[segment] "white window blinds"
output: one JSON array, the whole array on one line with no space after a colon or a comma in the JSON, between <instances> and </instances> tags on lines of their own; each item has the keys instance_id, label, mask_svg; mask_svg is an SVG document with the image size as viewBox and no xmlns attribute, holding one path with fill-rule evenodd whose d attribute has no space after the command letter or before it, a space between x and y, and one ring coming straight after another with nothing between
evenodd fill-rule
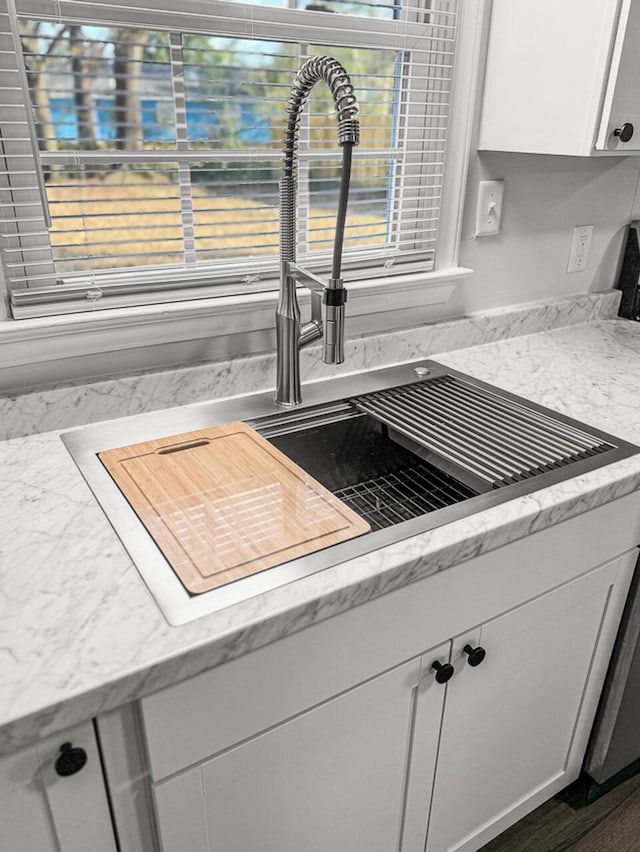
<instances>
[{"instance_id":1,"label":"white window blinds","mask_svg":"<svg viewBox=\"0 0 640 852\"><path fill-rule=\"evenodd\" d=\"M0 248L15 318L271 288L278 269L278 184L286 101L296 68L311 54L335 55L349 72L360 102L361 144L355 149L344 258L346 279L434 267L449 112L456 30L456 0L425 0L417 5L335 0L270 0L264 3L146 0L0 0L0 137L3 169L0 179ZM333 106L328 88L316 86L303 116L300 137L299 260L321 273L330 258L341 154L337 145Z\"/></svg>"}]
</instances>

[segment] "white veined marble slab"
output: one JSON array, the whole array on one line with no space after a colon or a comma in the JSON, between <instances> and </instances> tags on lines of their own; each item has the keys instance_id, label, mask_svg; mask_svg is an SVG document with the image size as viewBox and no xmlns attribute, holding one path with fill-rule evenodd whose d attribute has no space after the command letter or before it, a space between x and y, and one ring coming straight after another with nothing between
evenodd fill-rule
<instances>
[{"instance_id":1,"label":"white veined marble slab","mask_svg":"<svg viewBox=\"0 0 640 852\"><path fill-rule=\"evenodd\" d=\"M226 361L79 384L60 386L0 398L0 440L59 429L181 405L271 389L275 382L275 355L239 357ZM320 345L301 351L301 372L303 382L430 357L438 353L575 324L616 317L622 291L612 290L601 293L587 294L496 309L445 322L345 341L345 364L331 368L321 362Z\"/></svg>"}]
</instances>

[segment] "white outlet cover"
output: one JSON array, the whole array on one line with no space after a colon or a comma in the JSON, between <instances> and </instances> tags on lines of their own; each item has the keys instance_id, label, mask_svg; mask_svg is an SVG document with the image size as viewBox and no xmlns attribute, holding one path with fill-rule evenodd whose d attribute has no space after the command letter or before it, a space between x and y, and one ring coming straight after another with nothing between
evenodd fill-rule
<instances>
[{"instance_id":1,"label":"white outlet cover","mask_svg":"<svg viewBox=\"0 0 640 852\"><path fill-rule=\"evenodd\" d=\"M567 270L568 273L574 273L584 271L587 265L594 229L594 225L584 225L582 226L576 226L573 231L571 246Z\"/></svg>"},{"instance_id":2,"label":"white outlet cover","mask_svg":"<svg viewBox=\"0 0 640 852\"><path fill-rule=\"evenodd\" d=\"M480 181L479 186L476 216L476 237L494 235L500 233L504 193L504 180L491 180L489 181Z\"/></svg>"}]
</instances>

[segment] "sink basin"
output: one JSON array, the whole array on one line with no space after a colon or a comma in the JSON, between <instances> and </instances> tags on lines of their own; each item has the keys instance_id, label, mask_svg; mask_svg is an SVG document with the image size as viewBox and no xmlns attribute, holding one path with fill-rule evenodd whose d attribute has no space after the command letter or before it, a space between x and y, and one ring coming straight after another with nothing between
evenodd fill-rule
<instances>
[{"instance_id":1,"label":"sink basin","mask_svg":"<svg viewBox=\"0 0 640 852\"><path fill-rule=\"evenodd\" d=\"M341 420L274 435L271 430L267 431L273 444L368 522L372 531L381 530L473 497L481 492L463 482L461 470L456 478L423 458L417 445L409 448L397 433L393 434L386 425L367 414L358 414ZM255 423L258 432L263 431L260 423Z\"/></svg>"},{"instance_id":2,"label":"sink basin","mask_svg":"<svg viewBox=\"0 0 640 852\"><path fill-rule=\"evenodd\" d=\"M168 412L155 412L66 433L63 440L170 624L181 624L366 553L638 452L639 448L432 362L425 362L307 385L306 406L286 411L276 408L270 394L257 394L229 400L194 405ZM126 445L240 420L247 423L369 523L370 533L288 562L199 595L188 593L98 458L97 454Z\"/></svg>"}]
</instances>

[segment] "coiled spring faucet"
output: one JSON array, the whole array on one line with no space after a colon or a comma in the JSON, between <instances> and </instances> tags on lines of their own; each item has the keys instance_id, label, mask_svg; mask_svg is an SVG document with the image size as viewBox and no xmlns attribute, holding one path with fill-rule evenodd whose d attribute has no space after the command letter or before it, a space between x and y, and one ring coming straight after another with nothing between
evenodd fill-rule
<instances>
[{"instance_id":1,"label":"coiled spring faucet","mask_svg":"<svg viewBox=\"0 0 640 852\"><path fill-rule=\"evenodd\" d=\"M344 361L344 321L346 293L341 275L342 251L351 170L352 148L359 143L358 103L349 76L340 62L328 55L309 58L298 71L289 96L280 188L280 286L276 320L277 362L276 404L289 407L302 402L300 376L300 348L317 339L323 338L323 362L336 365ZM300 116L313 86L323 79L330 89L336 107L338 144L342 147L342 169L334 240L331 277L326 281L296 263L297 226L296 222L298 147ZM312 292L311 322L302 325L295 284L302 279Z\"/></svg>"}]
</instances>

